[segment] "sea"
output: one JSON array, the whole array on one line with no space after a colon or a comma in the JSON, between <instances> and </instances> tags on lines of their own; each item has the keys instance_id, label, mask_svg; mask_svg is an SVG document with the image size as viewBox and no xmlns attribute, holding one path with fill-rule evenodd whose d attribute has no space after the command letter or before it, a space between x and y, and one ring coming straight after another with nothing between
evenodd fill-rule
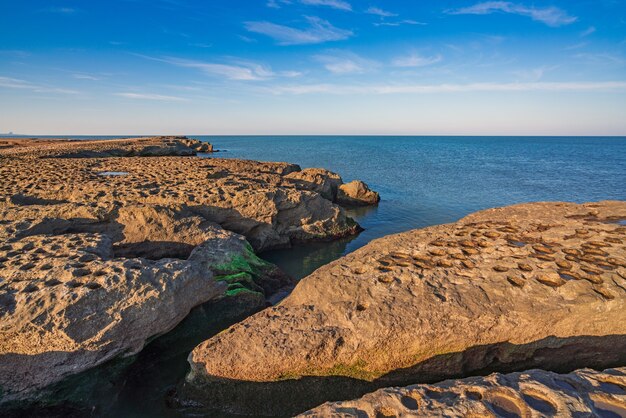
<instances>
[{"instance_id":1,"label":"sea","mask_svg":"<svg viewBox=\"0 0 626 418\"><path fill-rule=\"evenodd\" d=\"M417 228L456 221L466 215L482 209L534 201L556 201L579 202L616 199L626 201L626 137L524 137L354 136L191 136L197 139L210 142L221 151L211 156L221 158L240 158L267 161L284 161L299 164L302 168L320 167L339 173L345 182L357 179L364 181L381 195L380 205L347 211L365 230L358 236L332 243L314 244L291 249L266 252L263 256L297 278L302 278L320 266L357 249L376 238Z\"/></svg>"}]
</instances>

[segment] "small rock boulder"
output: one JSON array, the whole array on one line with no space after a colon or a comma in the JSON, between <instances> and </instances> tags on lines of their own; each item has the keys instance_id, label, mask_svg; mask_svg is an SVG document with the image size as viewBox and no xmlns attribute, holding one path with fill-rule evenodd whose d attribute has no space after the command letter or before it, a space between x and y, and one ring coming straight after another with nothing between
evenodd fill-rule
<instances>
[{"instance_id":1,"label":"small rock boulder","mask_svg":"<svg viewBox=\"0 0 626 418\"><path fill-rule=\"evenodd\" d=\"M327 170L318 168L308 168L303 170L291 173L285 176L288 181L293 183L297 189L313 191L318 193L324 198L332 201L336 200L338 189L343 183L341 177L337 174Z\"/></svg>"},{"instance_id":2,"label":"small rock boulder","mask_svg":"<svg viewBox=\"0 0 626 418\"><path fill-rule=\"evenodd\" d=\"M376 204L380 201L380 197L378 193L369 189L367 184L359 180L353 180L355 181L340 185L337 192L336 203L345 206L363 206Z\"/></svg>"}]
</instances>

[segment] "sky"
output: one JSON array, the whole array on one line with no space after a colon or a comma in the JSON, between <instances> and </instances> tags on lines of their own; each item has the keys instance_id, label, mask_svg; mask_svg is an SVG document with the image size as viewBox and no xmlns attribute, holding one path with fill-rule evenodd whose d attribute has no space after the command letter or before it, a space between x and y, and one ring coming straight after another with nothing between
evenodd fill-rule
<instances>
[{"instance_id":1,"label":"sky","mask_svg":"<svg viewBox=\"0 0 626 418\"><path fill-rule=\"evenodd\" d=\"M430 135L626 135L626 0L483 1L411 0L26 0L0 0L0 133L67 135L225 134Z\"/></svg>"}]
</instances>

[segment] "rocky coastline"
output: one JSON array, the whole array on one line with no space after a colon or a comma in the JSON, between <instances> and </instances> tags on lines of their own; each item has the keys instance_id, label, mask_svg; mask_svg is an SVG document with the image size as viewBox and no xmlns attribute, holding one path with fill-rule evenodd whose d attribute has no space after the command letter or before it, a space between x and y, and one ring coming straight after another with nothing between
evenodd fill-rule
<instances>
[{"instance_id":1,"label":"rocky coastline","mask_svg":"<svg viewBox=\"0 0 626 418\"><path fill-rule=\"evenodd\" d=\"M109 381L151 343L165 337L160 346L184 344L189 363L187 377L161 396L175 414L209 415L218 414L331 417L469 416L473 417L626 416L626 201L608 201L579 204L559 202L528 203L476 212L456 222L378 238L364 247L319 269L298 283L261 257L263 251L354 235L362 229L343 208L378 204L380 196L358 179L345 184L339 175L321 168L302 169L294 164L197 157L214 152L213 145L184 137L149 137L112 140L3 139L0 144L0 409L9 415L24 405L65 416L64 396L97 374ZM223 314L233 321L190 344L183 333ZM271 307L271 296L291 292L283 301Z\"/></svg>"},{"instance_id":2,"label":"rocky coastline","mask_svg":"<svg viewBox=\"0 0 626 418\"><path fill-rule=\"evenodd\" d=\"M294 164L194 158L200 152L210 152L212 145L179 136L95 141L16 140L0 151L0 317L0 403L44 397L45 388L116 358L133 356L150 340L171 330L188 315L192 307L229 297L235 307L243 297L246 313L266 307L268 298L281 289L292 287L294 281L273 265L260 259L255 252L315 240L328 240L356 233L360 228L334 201L336 188L343 183L338 175L319 169L313 177Z\"/></svg>"},{"instance_id":3,"label":"rocky coastline","mask_svg":"<svg viewBox=\"0 0 626 418\"><path fill-rule=\"evenodd\" d=\"M616 221L626 219L626 202L600 202L580 205L564 203L534 203L481 211L452 224L436 226L381 238L305 277L282 303L254 315L196 347L189 357L191 370L178 392L180 405L196 404L246 414L253 410L267 415L294 414L329 400L351 399L380 388L497 372L510 372L537 368L565 372L584 367L601 369L626 365L626 228ZM237 404L229 404L229 399L238 399Z\"/></svg>"}]
</instances>

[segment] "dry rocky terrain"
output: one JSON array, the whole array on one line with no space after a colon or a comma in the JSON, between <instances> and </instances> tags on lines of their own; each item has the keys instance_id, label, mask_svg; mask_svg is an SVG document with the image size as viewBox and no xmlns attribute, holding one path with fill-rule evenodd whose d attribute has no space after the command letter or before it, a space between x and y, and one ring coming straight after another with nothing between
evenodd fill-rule
<instances>
[{"instance_id":1,"label":"dry rocky terrain","mask_svg":"<svg viewBox=\"0 0 626 418\"><path fill-rule=\"evenodd\" d=\"M333 201L342 182L338 175L321 169L303 170L293 164L216 159L189 158L200 152L212 151L211 145L179 136L96 141L6 140L8 146L0 149L0 403L39 395L42 388L117 357L135 354L151 339L172 329L197 305L219 298L245 296L255 310L265 307L267 297L294 282L274 266L259 259L253 251L284 246L303 241L331 239L355 233L360 229Z\"/></svg>"},{"instance_id":2,"label":"dry rocky terrain","mask_svg":"<svg viewBox=\"0 0 626 418\"><path fill-rule=\"evenodd\" d=\"M529 418L554 417L626 417L626 367L599 372L587 369L568 374L559 374L538 370L505 375L495 374L485 377L476 377L459 380L452 380L432 385L415 385L403 388L382 389L353 401L329 403L302 414L300 418L327 417L361 418L370 417L431 417L488 418L511 417Z\"/></svg>"},{"instance_id":3,"label":"dry rocky terrain","mask_svg":"<svg viewBox=\"0 0 626 418\"><path fill-rule=\"evenodd\" d=\"M583 204L559 203L531 203L477 212L457 222L398 234L375 240L363 248L324 267L299 282L292 294L278 305L262 311L199 345L189 356L191 370L186 383L180 385L177 396L180 404L223 408L232 412L297 413L329 400L351 399L381 387L440 381L447 378L494 372L506 372L538 368L567 371L583 367L604 368L626 365L626 225L626 202L609 201Z\"/></svg>"}]
</instances>

